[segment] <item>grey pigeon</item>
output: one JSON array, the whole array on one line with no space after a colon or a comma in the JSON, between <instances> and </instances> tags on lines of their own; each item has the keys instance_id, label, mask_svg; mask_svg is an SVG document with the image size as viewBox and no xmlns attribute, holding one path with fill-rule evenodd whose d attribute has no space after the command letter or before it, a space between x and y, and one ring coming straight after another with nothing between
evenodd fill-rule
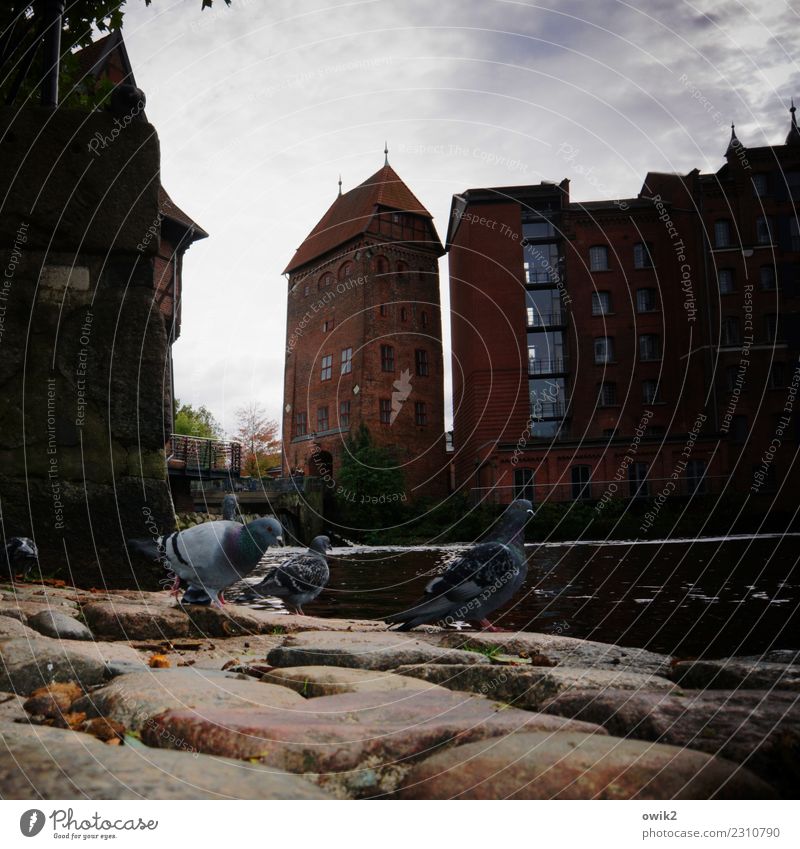
<instances>
[{"instance_id":1,"label":"grey pigeon","mask_svg":"<svg viewBox=\"0 0 800 849\"><path fill-rule=\"evenodd\" d=\"M22 571L24 580L28 578L30 572L38 562L38 550L33 540L25 537L12 537L8 541L5 547L6 556L12 578L18 569Z\"/></svg>"},{"instance_id":2,"label":"grey pigeon","mask_svg":"<svg viewBox=\"0 0 800 849\"><path fill-rule=\"evenodd\" d=\"M256 566L269 546L283 544L281 525L275 518L269 517L257 520L247 525L225 520L204 523L160 538L155 541L129 541L129 547L161 561L175 576L171 593L178 595L181 578L193 589L201 589L210 596L212 603L219 607L223 602L221 592L228 586L246 577Z\"/></svg>"},{"instance_id":3,"label":"grey pigeon","mask_svg":"<svg viewBox=\"0 0 800 849\"><path fill-rule=\"evenodd\" d=\"M275 568L257 585L252 588L255 593L262 596L271 596L283 599L299 614L303 614L302 606L316 598L328 583L329 571L326 554L332 548L328 536L316 536L306 552L293 556Z\"/></svg>"},{"instance_id":4,"label":"grey pigeon","mask_svg":"<svg viewBox=\"0 0 800 849\"><path fill-rule=\"evenodd\" d=\"M231 493L224 496L222 503L222 520L235 521L238 508L238 502L236 496Z\"/></svg>"},{"instance_id":5,"label":"grey pigeon","mask_svg":"<svg viewBox=\"0 0 800 849\"><path fill-rule=\"evenodd\" d=\"M449 624L464 619L488 631L498 631L486 618L489 614L513 597L522 585L527 575L527 566L524 550L524 527L533 514L531 502L519 498L511 503L483 542L477 543L447 567L442 574L430 581L425 589L425 595L412 608L385 618L388 623L399 624L398 630L404 631L426 623L442 622Z\"/></svg>"}]
</instances>

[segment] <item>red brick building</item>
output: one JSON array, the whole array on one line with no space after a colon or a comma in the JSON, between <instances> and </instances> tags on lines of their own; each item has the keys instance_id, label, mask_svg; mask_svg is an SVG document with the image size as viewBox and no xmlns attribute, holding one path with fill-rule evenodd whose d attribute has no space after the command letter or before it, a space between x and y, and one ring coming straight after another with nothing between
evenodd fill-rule
<instances>
[{"instance_id":1,"label":"red brick building","mask_svg":"<svg viewBox=\"0 0 800 849\"><path fill-rule=\"evenodd\" d=\"M288 275L288 298L283 433L285 475L298 469L334 482L348 434L363 422L377 444L390 448L405 476L406 498L443 494L447 484L444 438L443 366L438 259L444 252L429 213L387 162L383 167L356 188L339 195L296 252L284 273Z\"/></svg>"},{"instance_id":2,"label":"red brick building","mask_svg":"<svg viewBox=\"0 0 800 849\"><path fill-rule=\"evenodd\" d=\"M648 174L638 198L586 203L570 202L568 182L468 191L453 197L447 243L450 258L454 391L454 461L456 486L472 491L474 498L505 502L517 494L560 501L734 491L773 498L779 489L784 503L792 500L788 485L797 444L794 398L800 378L797 323L800 245L794 201L800 194L800 138L792 111L791 129L785 145L747 149L733 136L723 167L715 174Z\"/></svg>"}]
</instances>

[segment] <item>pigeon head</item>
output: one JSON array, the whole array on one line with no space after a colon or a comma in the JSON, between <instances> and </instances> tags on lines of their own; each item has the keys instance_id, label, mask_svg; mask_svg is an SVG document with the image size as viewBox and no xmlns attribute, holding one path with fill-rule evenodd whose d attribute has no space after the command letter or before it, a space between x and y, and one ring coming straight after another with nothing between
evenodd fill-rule
<instances>
[{"instance_id":1,"label":"pigeon head","mask_svg":"<svg viewBox=\"0 0 800 849\"><path fill-rule=\"evenodd\" d=\"M333 549L329 537L321 535L313 539L309 547L312 550L322 554Z\"/></svg>"},{"instance_id":2,"label":"pigeon head","mask_svg":"<svg viewBox=\"0 0 800 849\"><path fill-rule=\"evenodd\" d=\"M520 533L534 514L532 503L524 499L515 499L506 509L490 533L490 538L502 541L510 541Z\"/></svg>"},{"instance_id":3,"label":"pigeon head","mask_svg":"<svg viewBox=\"0 0 800 849\"><path fill-rule=\"evenodd\" d=\"M282 546L284 543L281 524L273 517L259 518L243 527L242 532L243 536L254 544L262 554L271 546Z\"/></svg>"},{"instance_id":4,"label":"pigeon head","mask_svg":"<svg viewBox=\"0 0 800 849\"><path fill-rule=\"evenodd\" d=\"M38 551L36 545L31 539L23 537L12 537L6 545L6 555L12 570L21 569L26 577L30 571L36 564L38 560Z\"/></svg>"}]
</instances>

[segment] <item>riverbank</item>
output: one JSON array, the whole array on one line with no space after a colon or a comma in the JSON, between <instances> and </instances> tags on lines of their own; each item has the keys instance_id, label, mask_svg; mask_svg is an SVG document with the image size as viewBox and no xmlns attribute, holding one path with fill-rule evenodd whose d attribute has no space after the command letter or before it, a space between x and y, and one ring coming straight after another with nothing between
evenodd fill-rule
<instances>
[{"instance_id":1,"label":"riverbank","mask_svg":"<svg viewBox=\"0 0 800 849\"><path fill-rule=\"evenodd\" d=\"M4 798L250 798L640 798L790 798L799 777L795 753L800 737L800 671L795 652L712 660L679 660L663 654L558 635L531 633L496 634L444 631L431 627L409 633L388 632L382 622L286 615L230 605L223 611L203 607L179 608L167 593L79 590L68 586L0 585L0 796Z\"/></svg>"}]
</instances>

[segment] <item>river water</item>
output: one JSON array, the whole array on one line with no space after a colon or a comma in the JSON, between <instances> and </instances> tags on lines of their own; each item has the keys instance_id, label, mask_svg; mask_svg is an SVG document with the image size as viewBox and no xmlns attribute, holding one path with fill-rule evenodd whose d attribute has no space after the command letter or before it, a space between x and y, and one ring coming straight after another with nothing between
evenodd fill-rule
<instances>
[{"instance_id":1,"label":"river water","mask_svg":"<svg viewBox=\"0 0 800 849\"><path fill-rule=\"evenodd\" d=\"M762 653L771 648L800 648L798 606L800 602L800 535L647 542L559 543L527 546L529 570L526 583L513 601L490 617L502 628L558 634L644 648L685 657ZM331 580L323 594L303 610L318 617L379 618L412 605L428 581L464 548L458 546L386 548L366 547L334 549L330 556ZM256 583L268 568L291 555L291 549L271 550L247 582ZM279 601L260 603L284 611ZM236 600L235 587L226 597Z\"/></svg>"}]
</instances>

